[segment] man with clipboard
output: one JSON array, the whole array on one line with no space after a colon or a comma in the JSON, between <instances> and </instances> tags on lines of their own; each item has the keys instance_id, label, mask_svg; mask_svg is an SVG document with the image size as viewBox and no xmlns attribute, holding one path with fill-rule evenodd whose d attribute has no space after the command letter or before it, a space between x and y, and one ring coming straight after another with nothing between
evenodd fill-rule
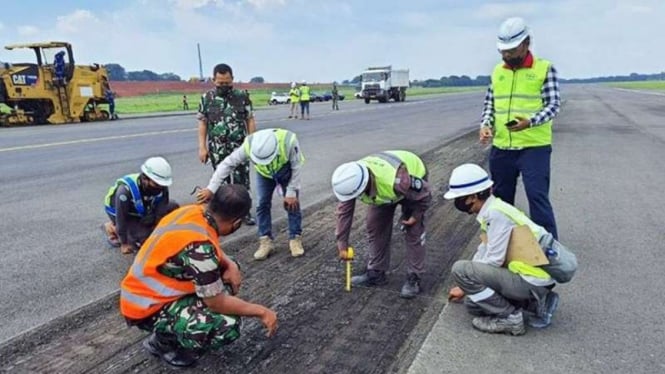
<instances>
[{"instance_id":1,"label":"man with clipboard","mask_svg":"<svg viewBox=\"0 0 665 374\"><path fill-rule=\"evenodd\" d=\"M513 206L492 195L491 190L493 183L484 169L474 164L464 164L454 169L451 175L449 187L443 198L454 200L456 209L469 214L476 214L481 227L481 243L472 260L459 260L452 267L453 278L458 286L450 289L449 300L458 301L463 299L470 313L478 316L471 322L476 329L490 333L506 333L519 336L526 332L525 321L532 327L541 328L548 326L558 305L559 295L551 290L557 279L547 271L550 261L546 255L548 251L553 261L559 262L559 254L556 249L564 248L565 256L572 255L570 272L564 281L569 281L577 265L573 255L562 246L544 228L534 223L523 213ZM547 245L538 244L541 239L547 241Z\"/></svg>"}]
</instances>

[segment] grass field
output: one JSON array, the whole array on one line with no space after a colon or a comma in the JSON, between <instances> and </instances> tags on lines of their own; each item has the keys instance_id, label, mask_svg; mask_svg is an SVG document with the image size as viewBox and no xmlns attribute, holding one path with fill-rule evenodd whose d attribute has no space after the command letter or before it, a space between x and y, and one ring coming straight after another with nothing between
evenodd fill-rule
<instances>
[{"instance_id":1,"label":"grass field","mask_svg":"<svg viewBox=\"0 0 665 374\"><path fill-rule=\"evenodd\" d=\"M641 81L639 82L623 82L609 83L610 86L624 88L635 89L656 90L665 91L665 81Z\"/></svg>"},{"instance_id":2,"label":"grass field","mask_svg":"<svg viewBox=\"0 0 665 374\"><path fill-rule=\"evenodd\" d=\"M158 112L178 111L182 110L182 103L183 93L164 93L131 97L122 97L116 99L116 112L119 114L132 114ZM413 87L408 89L406 97L432 94L449 93L469 91L476 91L484 89L484 87L449 87L431 88ZM258 107L267 106L272 90L249 90L254 107ZM188 93L187 96L190 110L196 110L200 99L200 95ZM341 88L340 93L344 95L346 100L355 100L354 96L355 90L348 88ZM313 92L319 93L330 91L330 87L325 86L311 88Z\"/></svg>"}]
</instances>

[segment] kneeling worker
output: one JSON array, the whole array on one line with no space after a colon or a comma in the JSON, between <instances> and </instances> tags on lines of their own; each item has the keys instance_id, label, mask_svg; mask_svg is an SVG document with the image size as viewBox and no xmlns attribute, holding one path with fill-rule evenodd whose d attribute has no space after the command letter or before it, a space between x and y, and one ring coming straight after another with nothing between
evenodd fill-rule
<instances>
[{"instance_id":1,"label":"kneeling worker","mask_svg":"<svg viewBox=\"0 0 665 374\"><path fill-rule=\"evenodd\" d=\"M459 285L450 290L449 299L460 302L463 298L468 311L477 317L473 319L472 324L476 329L490 333L507 333L520 336L526 332L524 311L533 316L528 318L528 325L537 328L549 326L553 314L558 306L559 295L551 290L556 281L563 282L569 281L577 265L574 256L557 241L542 227L534 223L523 213L513 206L492 195L491 190L493 183L484 169L474 164L464 164L454 169L450 177L449 188L443 197L449 200L453 199L456 209L469 214L476 214L482 231L486 236L471 260L458 260L452 267L453 280ZM519 225L526 225L542 247L538 248L548 255L565 253L570 265L562 275L557 270L562 264L554 265L555 257L550 258L550 265L533 266L517 260L506 263L506 257L513 228Z\"/></svg>"},{"instance_id":2,"label":"kneeling worker","mask_svg":"<svg viewBox=\"0 0 665 374\"><path fill-rule=\"evenodd\" d=\"M407 279L401 290L400 296L404 298L414 298L420 291L420 276L425 270L425 232L424 215L431 202L431 193L425 163L416 155L407 151L386 151L368 156L358 161L342 164L333 172L332 185L334 193L340 202L337 207L337 222L336 237L339 256L342 260L346 259L349 239L353 218L356 198L370 205L367 215L367 231L369 239L368 263L364 274L353 277L351 281L354 285L377 286L388 282L385 274L390 265L390 244L392 233L394 213L397 205L401 205L402 225L406 232L406 243Z\"/></svg>"},{"instance_id":3,"label":"kneeling worker","mask_svg":"<svg viewBox=\"0 0 665 374\"><path fill-rule=\"evenodd\" d=\"M105 199L105 210L110 220L101 227L107 236L107 241L114 247L120 247L123 254L135 252L150 234L161 218L178 207L177 203L169 199L169 187L172 183L172 170L170 165L163 157L153 157L146 160L141 167L141 173L127 175L117 180L115 184L109 189Z\"/></svg>"},{"instance_id":4,"label":"kneeling worker","mask_svg":"<svg viewBox=\"0 0 665 374\"><path fill-rule=\"evenodd\" d=\"M265 260L274 248L272 231L271 210L273 193L278 184L284 192L284 207L288 215L289 245L292 257L298 257L304 254L301 236L302 232L302 217L299 201L300 180L301 168L305 160L301 150L295 133L284 129L264 129L247 136L241 146L237 148L218 165L207 187L199 191L196 198L199 203L207 201L236 167L245 163L249 158L254 164L256 173L256 190L259 202L257 208L258 231L260 243L259 248L253 255L256 260Z\"/></svg>"},{"instance_id":5,"label":"kneeling worker","mask_svg":"<svg viewBox=\"0 0 665 374\"><path fill-rule=\"evenodd\" d=\"M230 235L239 228L251 207L251 199L246 187L239 185L223 185L218 189L208 205L188 205L176 210L165 217L140 249L131 268L121 284L120 309L128 324L152 333L142 344L149 352L174 366L191 366L207 351L217 349L240 338L241 316L259 318L267 330L267 336L272 336L277 328L277 316L274 311L264 306L245 301L236 296L241 284L241 274L237 264L223 253L219 245L220 236Z\"/></svg>"}]
</instances>

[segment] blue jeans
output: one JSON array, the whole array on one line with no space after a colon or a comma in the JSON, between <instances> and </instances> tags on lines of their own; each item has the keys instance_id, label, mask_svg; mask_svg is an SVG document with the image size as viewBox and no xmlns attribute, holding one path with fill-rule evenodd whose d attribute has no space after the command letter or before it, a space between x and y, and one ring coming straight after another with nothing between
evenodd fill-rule
<instances>
[{"instance_id":1,"label":"blue jeans","mask_svg":"<svg viewBox=\"0 0 665 374\"><path fill-rule=\"evenodd\" d=\"M535 223L542 226L556 238L558 237L557 229L553 209L549 200L550 166L550 159L552 150L551 146L544 146L515 150L502 150L495 147L491 149L489 162L491 175L494 182L493 194L509 204L514 205L517 180L519 175L521 174L529 205L530 217Z\"/></svg>"},{"instance_id":2,"label":"blue jeans","mask_svg":"<svg viewBox=\"0 0 665 374\"><path fill-rule=\"evenodd\" d=\"M258 230L259 236L268 236L273 239L272 232L271 210L272 204L272 196L276 186L279 182L285 194L288 183L291 178L291 172L290 163L283 167L271 178L267 178L257 173L256 184L256 190L258 197L258 204L256 212L258 225ZM289 239L293 239L297 235L301 235L302 231L301 225L302 215L299 206L297 211L287 211L288 217Z\"/></svg>"}]
</instances>

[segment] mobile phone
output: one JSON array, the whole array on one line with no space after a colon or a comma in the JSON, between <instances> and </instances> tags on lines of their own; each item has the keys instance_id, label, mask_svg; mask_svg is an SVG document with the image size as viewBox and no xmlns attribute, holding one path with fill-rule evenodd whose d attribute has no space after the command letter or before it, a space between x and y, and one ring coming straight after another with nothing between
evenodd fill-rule
<instances>
[{"instance_id":1,"label":"mobile phone","mask_svg":"<svg viewBox=\"0 0 665 374\"><path fill-rule=\"evenodd\" d=\"M513 119L513 120L510 121L505 124L506 127L510 127L509 128L514 126L517 125L518 121Z\"/></svg>"}]
</instances>

